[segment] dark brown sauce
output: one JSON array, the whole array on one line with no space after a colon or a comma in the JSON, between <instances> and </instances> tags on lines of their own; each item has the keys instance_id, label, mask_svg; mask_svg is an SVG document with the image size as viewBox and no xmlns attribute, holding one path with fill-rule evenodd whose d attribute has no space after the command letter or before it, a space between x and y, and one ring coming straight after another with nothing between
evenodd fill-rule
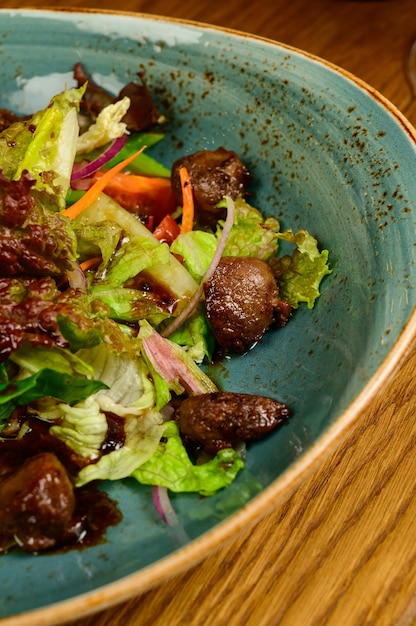
<instances>
[{"instance_id":1,"label":"dark brown sauce","mask_svg":"<svg viewBox=\"0 0 416 626\"><path fill-rule=\"evenodd\" d=\"M98 489L97 485L92 483L76 490L76 507L72 523L72 528L68 530L68 534L67 541L47 553L65 552L75 549L79 550L91 547L105 542L105 533L109 527L118 525L122 520L122 516L117 507L117 503L111 499L106 493Z\"/></svg>"},{"instance_id":2,"label":"dark brown sauce","mask_svg":"<svg viewBox=\"0 0 416 626\"><path fill-rule=\"evenodd\" d=\"M126 438L124 426L125 424L125 420L119 416L110 412L106 412L106 416L108 428L106 437L101 447L102 454L105 454L123 447Z\"/></svg>"},{"instance_id":3,"label":"dark brown sauce","mask_svg":"<svg viewBox=\"0 0 416 626\"><path fill-rule=\"evenodd\" d=\"M74 513L70 524L56 547L51 550L47 550L48 553L87 548L103 542L108 528L117 525L123 519L116 502L98 488L98 483L91 483L75 490L76 503ZM49 424L34 417L24 415L19 418L24 419L27 429L23 437L18 439L12 438L0 440L0 477L12 472L23 464L29 458L41 452L49 451L55 454L68 471L69 476L74 477L86 462L61 441L51 435L49 431ZM108 452L123 445L125 437L124 430L124 420L110 414L107 418L109 426L109 430L106 441L103 445L103 452ZM0 555L7 543L7 538L0 533Z\"/></svg>"},{"instance_id":4,"label":"dark brown sauce","mask_svg":"<svg viewBox=\"0 0 416 626\"><path fill-rule=\"evenodd\" d=\"M85 461L73 451L66 444L50 434L48 423L31 416L22 415L20 420L24 421L27 429L23 437L18 439L14 438L0 440L0 476L13 470L23 464L26 459L39 453L48 451L54 453L64 465L71 476L75 476L81 468L85 465Z\"/></svg>"},{"instance_id":5,"label":"dark brown sauce","mask_svg":"<svg viewBox=\"0 0 416 626\"><path fill-rule=\"evenodd\" d=\"M166 288L152 278L152 277L144 271L127 282L126 283L126 287L134 289L150 295L152 300L161 308L171 314L174 312L178 303L178 299Z\"/></svg>"}]
</instances>

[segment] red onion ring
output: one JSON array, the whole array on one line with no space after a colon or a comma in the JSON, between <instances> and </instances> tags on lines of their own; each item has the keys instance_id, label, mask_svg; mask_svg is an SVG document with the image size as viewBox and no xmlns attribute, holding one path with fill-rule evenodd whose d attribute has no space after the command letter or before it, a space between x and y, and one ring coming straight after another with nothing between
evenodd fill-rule
<instances>
[{"instance_id":1,"label":"red onion ring","mask_svg":"<svg viewBox=\"0 0 416 626\"><path fill-rule=\"evenodd\" d=\"M178 520L175 512L171 504L167 488L160 486L152 486L152 496L154 505L156 510L158 514L161 518L168 526L172 527L178 525Z\"/></svg>"},{"instance_id":2,"label":"red onion ring","mask_svg":"<svg viewBox=\"0 0 416 626\"><path fill-rule=\"evenodd\" d=\"M153 486L152 488L153 500L156 511L166 525L169 534L173 542L179 547L184 546L190 542L190 538L185 529L180 522L171 504L167 488L160 486Z\"/></svg>"},{"instance_id":3,"label":"red onion ring","mask_svg":"<svg viewBox=\"0 0 416 626\"><path fill-rule=\"evenodd\" d=\"M115 139L105 151L95 159L84 166L79 168L72 172L71 178L71 182L90 176L105 165L109 161L120 152L125 145L127 140L127 135L125 133L120 137Z\"/></svg>"}]
</instances>

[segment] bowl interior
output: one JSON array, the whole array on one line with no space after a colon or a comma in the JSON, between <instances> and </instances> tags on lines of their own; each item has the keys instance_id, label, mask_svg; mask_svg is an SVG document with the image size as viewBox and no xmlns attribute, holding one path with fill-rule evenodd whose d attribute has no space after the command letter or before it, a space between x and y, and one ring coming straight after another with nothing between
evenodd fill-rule
<instances>
[{"instance_id":1,"label":"bowl interior","mask_svg":"<svg viewBox=\"0 0 416 626\"><path fill-rule=\"evenodd\" d=\"M250 447L246 469L230 490L207 500L184 495L171 498L182 523L179 532L171 532L159 522L151 501L150 490L128 481L104 486L119 503L124 518L121 525L109 530L105 544L82 551L36 558L14 553L0 559L1 617L30 610L87 593L148 567L225 521L262 490L274 482L322 436L364 388L394 346L415 306L415 276L414 255L416 186L414 141L394 113L353 79L310 56L274 43L202 26L141 16L68 12L0 10L0 106L27 113L43 107L51 95L72 84L72 65L80 60L95 80L115 93L141 69L160 109L169 118L166 140L151 152L169 166L176 157L205 148L225 147L237 151L253 173L253 203L265 213L278 216L284 228L307 228L330 253L332 272L322 284L322 295L315 309L300 308L285 328L269 334L253 351L207 369L223 388L275 396L290 405L295 413L290 422L267 439Z\"/></svg>"}]
</instances>

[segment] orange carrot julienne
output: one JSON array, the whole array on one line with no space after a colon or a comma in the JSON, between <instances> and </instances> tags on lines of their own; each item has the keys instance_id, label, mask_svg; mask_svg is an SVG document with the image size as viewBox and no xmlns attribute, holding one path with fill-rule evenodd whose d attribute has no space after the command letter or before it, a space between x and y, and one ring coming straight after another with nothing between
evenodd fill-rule
<instances>
[{"instance_id":1,"label":"orange carrot julienne","mask_svg":"<svg viewBox=\"0 0 416 626\"><path fill-rule=\"evenodd\" d=\"M84 271L86 271L98 265L102 262L102 257L92 257L81 263L80 264L80 268Z\"/></svg>"},{"instance_id":2,"label":"orange carrot julienne","mask_svg":"<svg viewBox=\"0 0 416 626\"><path fill-rule=\"evenodd\" d=\"M188 171L185 167L181 167L179 171L182 193L182 214L181 233L184 233L192 231L194 218L194 204L192 187Z\"/></svg>"},{"instance_id":3,"label":"orange carrot julienne","mask_svg":"<svg viewBox=\"0 0 416 626\"><path fill-rule=\"evenodd\" d=\"M124 190L126 194L141 193L139 192L148 193L155 192L160 189L171 188L170 182L169 178L153 177L125 172L119 172L112 177L110 182L107 182L107 186L112 187L116 190ZM98 170L93 175L94 182L106 175L105 170Z\"/></svg>"},{"instance_id":4,"label":"orange carrot julienne","mask_svg":"<svg viewBox=\"0 0 416 626\"><path fill-rule=\"evenodd\" d=\"M105 187L111 179L141 154L145 147L142 147L139 151L119 163L109 170L95 182L77 202L63 211L63 215L72 220L97 199Z\"/></svg>"}]
</instances>

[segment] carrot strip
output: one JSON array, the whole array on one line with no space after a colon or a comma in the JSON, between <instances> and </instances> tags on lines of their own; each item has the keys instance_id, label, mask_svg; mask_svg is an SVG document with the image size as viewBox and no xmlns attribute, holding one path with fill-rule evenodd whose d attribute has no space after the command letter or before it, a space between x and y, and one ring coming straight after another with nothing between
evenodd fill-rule
<instances>
[{"instance_id":1,"label":"carrot strip","mask_svg":"<svg viewBox=\"0 0 416 626\"><path fill-rule=\"evenodd\" d=\"M142 153L145 147L140 149L140 150L119 163L110 169L91 186L82 197L71 206L64 210L63 214L71 220L73 219L94 202L98 197L110 180Z\"/></svg>"},{"instance_id":2,"label":"carrot strip","mask_svg":"<svg viewBox=\"0 0 416 626\"><path fill-rule=\"evenodd\" d=\"M194 218L194 204L192 187L188 171L185 167L181 167L179 170L182 192L182 202L183 206L182 208L183 212L182 214L181 233L184 233L192 231Z\"/></svg>"},{"instance_id":3,"label":"carrot strip","mask_svg":"<svg viewBox=\"0 0 416 626\"><path fill-rule=\"evenodd\" d=\"M84 271L86 271L100 264L102 260L102 257L92 257L81 263L80 264L80 268Z\"/></svg>"},{"instance_id":4,"label":"carrot strip","mask_svg":"<svg viewBox=\"0 0 416 626\"><path fill-rule=\"evenodd\" d=\"M151 193L171 186L170 179L157 177L150 177L137 174L133 174L128 172L121 172L114 175L111 180L107 185L112 187L116 190L122 190L126 193L138 193L143 192ZM100 169L94 173L92 177L95 182L106 175L106 170Z\"/></svg>"}]
</instances>

